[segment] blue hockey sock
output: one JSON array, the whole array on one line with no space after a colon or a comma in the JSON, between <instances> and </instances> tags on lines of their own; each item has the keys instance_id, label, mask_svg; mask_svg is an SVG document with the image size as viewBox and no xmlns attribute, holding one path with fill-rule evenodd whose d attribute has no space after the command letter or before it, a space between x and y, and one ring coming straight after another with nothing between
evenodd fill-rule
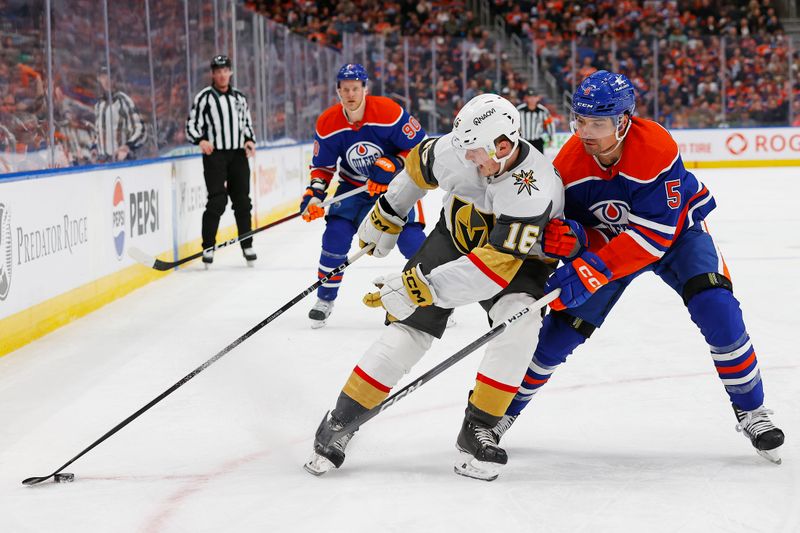
<instances>
[{"instance_id":1,"label":"blue hockey sock","mask_svg":"<svg viewBox=\"0 0 800 533\"><path fill-rule=\"evenodd\" d=\"M397 245L400 251L406 259L411 259L415 254L422 244L426 237L423 230L424 226L420 223L416 222L410 222L404 226L404 227L398 238Z\"/></svg>"},{"instance_id":2,"label":"blue hockey sock","mask_svg":"<svg viewBox=\"0 0 800 533\"><path fill-rule=\"evenodd\" d=\"M327 220L326 228L322 238L322 249L319 262L318 275L319 279L323 278L345 261L355 233L355 227L351 221L337 216L330 216ZM317 292L318 298L329 301L336 299L343 276L343 272L338 274L322 285Z\"/></svg>"},{"instance_id":3,"label":"blue hockey sock","mask_svg":"<svg viewBox=\"0 0 800 533\"><path fill-rule=\"evenodd\" d=\"M743 410L751 410L761 406L764 399L763 387L756 354L744 324L739 302L729 290L720 288L712 288L701 292L692 297L687 306L692 320L699 328L710 348L712 358L719 377L732 403Z\"/></svg>"},{"instance_id":4,"label":"blue hockey sock","mask_svg":"<svg viewBox=\"0 0 800 533\"><path fill-rule=\"evenodd\" d=\"M546 383L559 364L565 361L572 352L588 338L575 329L565 320L556 318L554 314L550 313L544 318L536 350L518 391L507 410L505 414L511 416L519 415L542 386Z\"/></svg>"}]
</instances>

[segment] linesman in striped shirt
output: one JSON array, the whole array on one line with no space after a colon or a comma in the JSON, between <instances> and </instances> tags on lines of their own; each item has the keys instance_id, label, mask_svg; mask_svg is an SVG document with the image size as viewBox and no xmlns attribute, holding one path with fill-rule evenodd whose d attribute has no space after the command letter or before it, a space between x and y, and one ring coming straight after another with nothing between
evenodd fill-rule
<instances>
[{"instance_id":1,"label":"linesman in striped shirt","mask_svg":"<svg viewBox=\"0 0 800 533\"><path fill-rule=\"evenodd\" d=\"M96 158L97 162L118 161L135 159L136 151L144 145L147 135L144 121L130 96L121 91L111 91L111 84L107 67L102 67L96 77L102 93L95 105L95 140Z\"/></svg>"},{"instance_id":2,"label":"linesman in striped shirt","mask_svg":"<svg viewBox=\"0 0 800 533\"><path fill-rule=\"evenodd\" d=\"M202 247L207 249L215 245L220 218L224 212L228 195L231 200L239 235L251 231L250 169L247 158L255 155L255 138L251 116L245 96L230 85L232 63L226 55L216 55L211 62L212 84L199 92L195 97L186 126L186 135L188 140L199 147L203 154L204 175L208 197L202 220ZM245 238L240 244L249 267L257 259L252 246L252 238ZM213 250L206 250L202 258L207 268L213 261Z\"/></svg>"},{"instance_id":3,"label":"linesman in striped shirt","mask_svg":"<svg viewBox=\"0 0 800 533\"><path fill-rule=\"evenodd\" d=\"M545 133L548 137L548 143L554 139L555 131L555 126L549 110L544 106L540 104L541 98L534 89L530 88L526 90L523 104L516 106L520 114L520 126L521 136L528 141L540 152L544 154L545 138Z\"/></svg>"}]
</instances>

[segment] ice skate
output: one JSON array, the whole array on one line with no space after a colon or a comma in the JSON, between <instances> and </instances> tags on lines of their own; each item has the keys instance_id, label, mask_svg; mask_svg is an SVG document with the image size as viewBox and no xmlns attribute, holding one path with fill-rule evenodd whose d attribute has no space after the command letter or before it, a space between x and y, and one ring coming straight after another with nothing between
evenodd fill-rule
<instances>
[{"instance_id":1,"label":"ice skate","mask_svg":"<svg viewBox=\"0 0 800 533\"><path fill-rule=\"evenodd\" d=\"M507 453L498 446L491 428L482 424L469 421L465 419L457 439L456 446L459 452L459 457L454 466L454 470L457 474L481 480L492 481L497 478L503 465L507 464Z\"/></svg>"},{"instance_id":2,"label":"ice skate","mask_svg":"<svg viewBox=\"0 0 800 533\"><path fill-rule=\"evenodd\" d=\"M513 424L519 415L504 415L502 418L494 428L492 428L492 433L495 439L496 443L499 443L502 437L505 433Z\"/></svg>"},{"instance_id":3,"label":"ice skate","mask_svg":"<svg viewBox=\"0 0 800 533\"><path fill-rule=\"evenodd\" d=\"M247 248L242 248L242 252L245 259L248 267L254 267L257 259L257 254L251 246Z\"/></svg>"},{"instance_id":4,"label":"ice skate","mask_svg":"<svg viewBox=\"0 0 800 533\"><path fill-rule=\"evenodd\" d=\"M449 329L455 327L457 324L457 322L454 318L454 312L451 312L447 319L446 328Z\"/></svg>"},{"instance_id":5,"label":"ice skate","mask_svg":"<svg viewBox=\"0 0 800 533\"><path fill-rule=\"evenodd\" d=\"M214 259L214 249L203 250L202 261L206 270L208 270Z\"/></svg>"},{"instance_id":6,"label":"ice skate","mask_svg":"<svg viewBox=\"0 0 800 533\"><path fill-rule=\"evenodd\" d=\"M311 325L312 329L317 329L326 325L326 322L332 311L334 304L334 300L329 300L317 299L317 301L307 315L312 321Z\"/></svg>"},{"instance_id":7,"label":"ice skate","mask_svg":"<svg viewBox=\"0 0 800 533\"><path fill-rule=\"evenodd\" d=\"M773 425L769 417L774 412L762 406L750 411L744 411L733 405L734 412L739 422L736 426L736 430L743 433L749 439L759 455L776 464L781 464L780 448L784 442L784 432Z\"/></svg>"},{"instance_id":8,"label":"ice skate","mask_svg":"<svg viewBox=\"0 0 800 533\"><path fill-rule=\"evenodd\" d=\"M320 442L326 439L331 433L340 430L344 425L332 417L327 414L321 423L315 435L314 450L310 458L304 466L304 469L311 474L319 477L334 468L338 468L343 464L345 457L345 448L355 433L350 433L343 436L336 441L332 442L329 446L325 446Z\"/></svg>"}]
</instances>

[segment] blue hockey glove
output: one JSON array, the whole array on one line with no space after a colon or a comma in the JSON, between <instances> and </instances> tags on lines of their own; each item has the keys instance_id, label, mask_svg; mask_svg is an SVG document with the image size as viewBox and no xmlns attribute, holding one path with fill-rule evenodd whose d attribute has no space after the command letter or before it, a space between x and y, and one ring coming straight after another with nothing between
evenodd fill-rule
<instances>
[{"instance_id":1,"label":"blue hockey glove","mask_svg":"<svg viewBox=\"0 0 800 533\"><path fill-rule=\"evenodd\" d=\"M596 291L608 283L612 276L611 272L605 264L596 254L586 251L574 260L559 267L550 277L545 285L545 293L550 292L557 288L561 289L561 295L549 305L556 311L576 307L584 303Z\"/></svg>"},{"instance_id":2,"label":"blue hockey glove","mask_svg":"<svg viewBox=\"0 0 800 533\"><path fill-rule=\"evenodd\" d=\"M392 155L384 155L375 161L368 169L369 178L367 182L368 192L372 196L386 192L388 185L396 174L400 172L404 167L404 162L401 157Z\"/></svg>"},{"instance_id":3,"label":"blue hockey glove","mask_svg":"<svg viewBox=\"0 0 800 533\"><path fill-rule=\"evenodd\" d=\"M549 221L545 227L544 237L542 237L542 248L545 254L552 257L566 261L570 260L582 254L588 248L588 238L586 232L583 227L579 222L568 219L560 219L556 218Z\"/></svg>"}]
</instances>

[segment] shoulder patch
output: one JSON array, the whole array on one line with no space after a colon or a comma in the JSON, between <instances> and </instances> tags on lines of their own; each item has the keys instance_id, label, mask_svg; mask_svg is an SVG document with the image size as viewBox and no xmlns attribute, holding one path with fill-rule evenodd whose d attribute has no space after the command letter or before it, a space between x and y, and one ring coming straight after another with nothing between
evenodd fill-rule
<instances>
[{"instance_id":1,"label":"shoulder patch","mask_svg":"<svg viewBox=\"0 0 800 533\"><path fill-rule=\"evenodd\" d=\"M434 189L438 187L438 182L433 173L433 167L435 159L434 148L440 138L429 138L424 140L413 148L411 150L406 158L405 165L405 169L416 185L423 189Z\"/></svg>"},{"instance_id":2,"label":"shoulder patch","mask_svg":"<svg viewBox=\"0 0 800 533\"><path fill-rule=\"evenodd\" d=\"M517 192L518 195L524 192L531 196L533 190L539 191L540 189L535 185L536 181L533 170L520 170L511 174L514 179L514 185L518 187Z\"/></svg>"}]
</instances>

